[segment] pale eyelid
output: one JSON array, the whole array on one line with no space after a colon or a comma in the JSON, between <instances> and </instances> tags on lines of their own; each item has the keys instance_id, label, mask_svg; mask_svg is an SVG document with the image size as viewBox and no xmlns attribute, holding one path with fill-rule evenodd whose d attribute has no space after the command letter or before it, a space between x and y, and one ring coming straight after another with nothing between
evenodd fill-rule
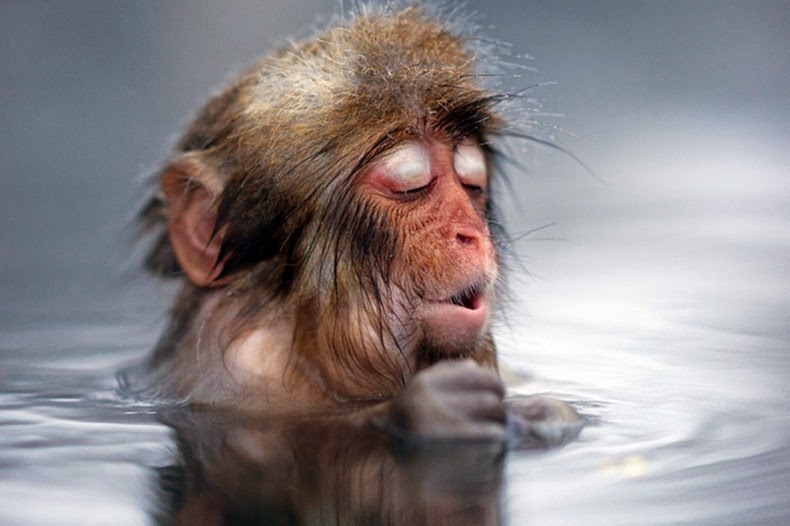
<instances>
[{"instance_id":1,"label":"pale eyelid","mask_svg":"<svg viewBox=\"0 0 790 526\"><path fill-rule=\"evenodd\" d=\"M430 155L425 146L414 140L401 145L394 150L385 158L382 166L385 179L391 186L392 190L400 192L406 192L419 189L431 183Z\"/></svg>"},{"instance_id":2,"label":"pale eyelid","mask_svg":"<svg viewBox=\"0 0 790 526\"><path fill-rule=\"evenodd\" d=\"M485 188L487 185L487 165L485 155L481 147L476 144L461 143L456 146L453 158L453 166L463 185Z\"/></svg>"}]
</instances>

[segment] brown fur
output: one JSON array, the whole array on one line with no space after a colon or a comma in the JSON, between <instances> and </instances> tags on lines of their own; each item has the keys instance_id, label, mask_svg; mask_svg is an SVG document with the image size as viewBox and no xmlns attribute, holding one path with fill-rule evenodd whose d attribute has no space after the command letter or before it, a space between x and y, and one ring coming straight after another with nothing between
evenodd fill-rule
<instances>
[{"instance_id":1,"label":"brown fur","mask_svg":"<svg viewBox=\"0 0 790 526\"><path fill-rule=\"evenodd\" d=\"M189 126L156 179L157 189L141 214L143 229L154 237L146 264L151 271L183 281L169 324L149 362L148 392L198 403L229 405L279 412L326 410L349 404L390 399L421 369L440 359L468 357L489 368L497 367L490 328L479 338L451 348L425 334L406 335L393 319L410 317L412 298L435 294L470 274L477 263L446 248L447 227L458 219L441 203L465 198L450 196L432 208L399 206L371 196L360 182L370 165L407 138L439 140L452 144L467 138L480 143L492 162L489 141L502 124L492 109L500 97L481 87L469 42L416 7L397 12L373 11L344 23L307 42L287 46L254 65L208 102ZM490 198L472 198L474 228L488 236L497 230ZM198 276L185 269L172 236L186 235L191 244L189 268L203 269ZM262 371L229 371L226 357L235 352L243 364L253 354Z\"/></svg>"}]
</instances>

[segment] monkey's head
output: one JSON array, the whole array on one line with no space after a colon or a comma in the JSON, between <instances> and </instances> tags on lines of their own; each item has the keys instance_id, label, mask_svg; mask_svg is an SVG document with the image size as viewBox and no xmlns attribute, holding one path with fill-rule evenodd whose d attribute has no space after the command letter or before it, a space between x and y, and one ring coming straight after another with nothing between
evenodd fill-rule
<instances>
[{"instance_id":1,"label":"monkey's head","mask_svg":"<svg viewBox=\"0 0 790 526\"><path fill-rule=\"evenodd\" d=\"M466 40L415 7L398 12L370 12L305 43L288 46L256 64L208 102L178 143L175 153L158 176L158 189L142 214L146 225L160 231L147 260L148 267L164 274L183 276L189 290L225 294L225 303L243 304L230 338L240 337L257 324L271 324L274 311L293 321L293 352L311 365L336 392L353 397L376 396L399 384L419 367L447 357L469 357L494 365L494 352L489 329L498 263L492 231L497 231L491 197L492 138L502 123L493 110L500 97L481 87L476 62ZM188 326L190 313L182 308L180 324Z\"/></svg>"}]
</instances>

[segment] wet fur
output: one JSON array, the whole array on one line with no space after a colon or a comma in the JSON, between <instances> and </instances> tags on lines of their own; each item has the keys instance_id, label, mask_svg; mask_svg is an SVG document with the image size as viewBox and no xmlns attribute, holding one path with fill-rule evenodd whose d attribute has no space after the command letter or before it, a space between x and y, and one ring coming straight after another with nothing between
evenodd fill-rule
<instances>
[{"instance_id":1,"label":"wet fur","mask_svg":"<svg viewBox=\"0 0 790 526\"><path fill-rule=\"evenodd\" d=\"M406 297L431 286L418 272L408 284L398 283L396 278L420 265L440 271L443 261L410 261L394 216L361 196L355 183L365 168L403 138L439 135L456 140L470 136L481 142L493 165L495 158L490 142L503 127L494 109L504 96L482 87L472 42L453 30L453 26L416 7L397 12L384 7L344 21L315 39L284 47L247 70L206 104L177 143L174 153L153 180L156 187L163 174L184 166L199 166L192 174L212 196L216 216L215 235L222 235L220 279L228 280L221 291L197 287L184 278L167 235L168 210L165 196L158 187L140 213L141 229L153 240L145 264L151 272L183 281L168 325L149 362L147 390L163 396L216 404L239 395L223 391L213 369L223 366L206 348L224 349L256 328L261 322L282 316L295 318L289 373L294 385L309 377L317 393L325 393L336 402L382 400L401 389L416 367L403 356L385 354L379 350L394 340L393 328L384 322L382 299L407 286ZM456 353L495 367L494 344L490 334ZM492 235L503 235L490 201L484 215ZM441 357L426 341L422 354L427 364ZM207 347L204 337L217 340Z\"/></svg>"}]
</instances>

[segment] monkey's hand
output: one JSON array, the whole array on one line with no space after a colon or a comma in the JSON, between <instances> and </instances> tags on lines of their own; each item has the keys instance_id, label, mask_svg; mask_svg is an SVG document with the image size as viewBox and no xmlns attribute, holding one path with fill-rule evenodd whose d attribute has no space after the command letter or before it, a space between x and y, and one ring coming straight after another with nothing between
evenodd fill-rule
<instances>
[{"instance_id":1,"label":"monkey's hand","mask_svg":"<svg viewBox=\"0 0 790 526\"><path fill-rule=\"evenodd\" d=\"M507 400L508 422L512 447L522 448L539 447L545 448L559 446L576 439L582 429L586 423L586 419L579 415L571 405L559 400L542 396L513 397Z\"/></svg>"},{"instance_id":2,"label":"monkey's hand","mask_svg":"<svg viewBox=\"0 0 790 526\"><path fill-rule=\"evenodd\" d=\"M425 439L461 439L503 441L508 439L506 424L506 410L503 400L505 388L496 374L470 360L440 362L418 373L392 401L389 411L389 423L412 438Z\"/></svg>"}]
</instances>

